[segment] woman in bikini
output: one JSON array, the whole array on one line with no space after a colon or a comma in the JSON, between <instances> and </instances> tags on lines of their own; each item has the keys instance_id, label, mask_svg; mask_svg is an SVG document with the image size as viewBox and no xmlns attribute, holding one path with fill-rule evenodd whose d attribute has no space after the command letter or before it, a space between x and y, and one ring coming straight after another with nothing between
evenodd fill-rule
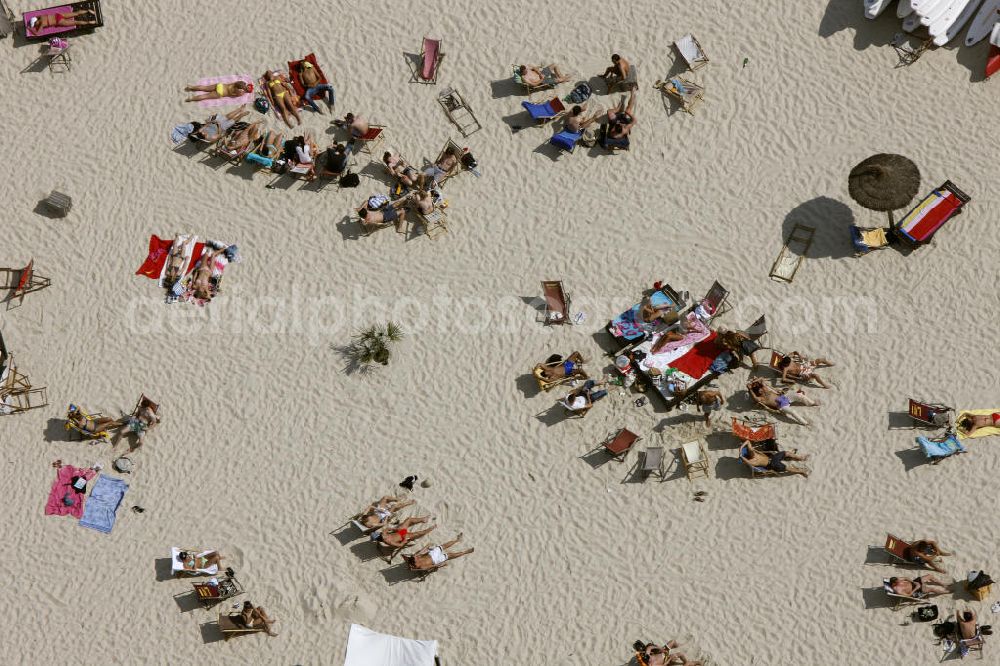
<instances>
[{"instance_id":1,"label":"woman in bikini","mask_svg":"<svg viewBox=\"0 0 1000 666\"><path fill-rule=\"evenodd\" d=\"M924 597L945 594L950 592L949 588L947 584L929 575L925 575L912 579L901 577L893 577L888 580L889 586L895 594L919 599Z\"/></svg>"},{"instance_id":2,"label":"woman in bikini","mask_svg":"<svg viewBox=\"0 0 1000 666\"><path fill-rule=\"evenodd\" d=\"M415 503L415 501L393 496L385 496L376 502L368 506L360 515L359 522L367 528L374 529L384 527L389 520L396 513L402 509Z\"/></svg>"},{"instance_id":3,"label":"woman in bikini","mask_svg":"<svg viewBox=\"0 0 1000 666\"><path fill-rule=\"evenodd\" d=\"M182 552L178 554L178 559L181 561L184 571L195 571L206 570L213 566L219 566L221 560L221 556L216 550L201 554L194 554L186 552Z\"/></svg>"},{"instance_id":4,"label":"woman in bikini","mask_svg":"<svg viewBox=\"0 0 1000 666\"><path fill-rule=\"evenodd\" d=\"M423 530L412 531L411 528L416 525L426 523L430 520L430 516L425 516L421 517L411 517L406 519L398 527L387 527L372 533L371 540L382 543L393 548L402 548L408 545L412 542L426 535L436 528L435 525Z\"/></svg>"},{"instance_id":5,"label":"woman in bikini","mask_svg":"<svg viewBox=\"0 0 1000 666\"><path fill-rule=\"evenodd\" d=\"M225 248L221 248L202 256L192 276L192 289L195 297L204 300L209 300L214 296L215 286L212 282L212 276L215 266L217 257L225 252Z\"/></svg>"},{"instance_id":6,"label":"woman in bikini","mask_svg":"<svg viewBox=\"0 0 1000 666\"><path fill-rule=\"evenodd\" d=\"M641 664L645 666L670 666L674 665L683 666L702 666L702 661L689 661L683 653L677 652L671 654L671 650L675 650L680 644L676 641L672 640L661 647L651 643L644 646L638 645L634 646Z\"/></svg>"},{"instance_id":7,"label":"woman in bikini","mask_svg":"<svg viewBox=\"0 0 1000 666\"><path fill-rule=\"evenodd\" d=\"M76 405L70 405L67 414L67 420L75 425L75 427L82 432L93 435L106 430L121 427L125 423L124 419L115 419L107 417L93 418L87 418L82 411Z\"/></svg>"},{"instance_id":8,"label":"woman in bikini","mask_svg":"<svg viewBox=\"0 0 1000 666\"><path fill-rule=\"evenodd\" d=\"M981 415L972 415L966 414L957 422L959 432L967 436L971 436L977 429L988 427L1000 426L1000 413L995 412L991 414Z\"/></svg>"},{"instance_id":9,"label":"woman in bikini","mask_svg":"<svg viewBox=\"0 0 1000 666\"><path fill-rule=\"evenodd\" d=\"M400 156L387 151L383 156L383 161L389 173L402 185L407 188L411 188L415 186L419 178L419 174L415 168L410 165Z\"/></svg>"},{"instance_id":10,"label":"woman in bikini","mask_svg":"<svg viewBox=\"0 0 1000 666\"><path fill-rule=\"evenodd\" d=\"M302 121L298 111L299 101L290 83L279 74L268 69L263 76L264 80L276 111L289 127L293 127L289 116L294 117L299 125Z\"/></svg>"},{"instance_id":11,"label":"woman in bikini","mask_svg":"<svg viewBox=\"0 0 1000 666\"><path fill-rule=\"evenodd\" d=\"M230 83L219 83L212 85L203 85L187 86L183 89L188 92L200 92L201 94L188 97L185 102L199 101L213 99L218 99L230 97L240 97L253 92L253 84L241 80Z\"/></svg>"},{"instance_id":12,"label":"woman in bikini","mask_svg":"<svg viewBox=\"0 0 1000 666\"><path fill-rule=\"evenodd\" d=\"M811 360L806 359L794 350L792 353L783 357L778 364L778 369L782 371L781 380L785 383L792 383L797 379L803 381L813 380L824 389L831 387L814 372L816 368L832 367L834 364L824 358L818 358ZM789 375L795 376L790 380Z\"/></svg>"},{"instance_id":13,"label":"woman in bikini","mask_svg":"<svg viewBox=\"0 0 1000 666\"><path fill-rule=\"evenodd\" d=\"M33 16L27 23L28 31L36 35L48 28L96 26L98 23L96 15L91 10L78 10L65 14L57 12ZM82 19L78 17L85 16L89 16L89 19Z\"/></svg>"},{"instance_id":14,"label":"woman in bikini","mask_svg":"<svg viewBox=\"0 0 1000 666\"><path fill-rule=\"evenodd\" d=\"M449 552L448 549L460 542L463 536L460 532L455 539L439 546L426 546L412 555L404 554L403 559L412 570L426 571L444 566L446 562L474 552L474 548L456 552Z\"/></svg>"}]
</instances>

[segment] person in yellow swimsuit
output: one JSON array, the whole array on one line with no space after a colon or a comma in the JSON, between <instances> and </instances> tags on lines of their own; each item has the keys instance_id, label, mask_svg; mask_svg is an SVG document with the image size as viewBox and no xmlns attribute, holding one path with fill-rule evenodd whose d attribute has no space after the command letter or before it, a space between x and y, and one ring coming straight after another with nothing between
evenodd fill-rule
<instances>
[{"instance_id":1,"label":"person in yellow swimsuit","mask_svg":"<svg viewBox=\"0 0 1000 666\"><path fill-rule=\"evenodd\" d=\"M200 92L201 94L188 97L185 101L188 102L212 99L219 99L227 97L240 97L253 92L253 84L242 80L229 83L219 83L212 85L204 85L186 86L184 90L188 92Z\"/></svg>"},{"instance_id":2,"label":"person in yellow swimsuit","mask_svg":"<svg viewBox=\"0 0 1000 666\"><path fill-rule=\"evenodd\" d=\"M292 87L285 77L274 71L269 70L264 73L263 78L270 94L275 111L290 128L295 126L290 122L290 116L294 117L298 124L302 122L298 109L300 102Z\"/></svg>"}]
</instances>

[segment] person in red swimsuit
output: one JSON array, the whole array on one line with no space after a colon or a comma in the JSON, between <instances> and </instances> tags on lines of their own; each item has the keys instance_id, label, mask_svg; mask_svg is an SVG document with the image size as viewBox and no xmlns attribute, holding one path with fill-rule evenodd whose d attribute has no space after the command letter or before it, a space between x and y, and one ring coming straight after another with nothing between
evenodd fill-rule
<instances>
[{"instance_id":1,"label":"person in red swimsuit","mask_svg":"<svg viewBox=\"0 0 1000 666\"><path fill-rule=\"evenodd\" d=\"M387 527L372 533L371 540L380 542L395 548L401 548L406 546L429 533L436 528L435 524L426 529L414 531L410 530L413 526L426 523L430 520L430 516L424 516L422 517L411 517L406 519L396 527Z\"/></svg>"},{"instance_id":2,"label":"person in red swimsuit","mask_svg":"<svg viewBox=\"0 0 1000 666\"><path fill-rule=\"evenodd\" d=\"M58 12L33 16L27 23L27 29L35 35L48 28L65 27L97 26L98 22L94 13L88 10L80 10L67 14L63 14ZM90 18L86 19L77 18L85 15Z\"/></svg>"},{"instance_id":3,"label":"person in red swimsuit","mask_svg":"<svg viewBox=\"0 0 1000 666\"><path fill-rule=\"evenodd\" d=\"M963 435L971 436L974 432L980 428L996 426L1000 423L1000 413L995 412L991 414L981 415L972 415L966 414L958 421L958 429Z\"/></svg>"}]
</instances>

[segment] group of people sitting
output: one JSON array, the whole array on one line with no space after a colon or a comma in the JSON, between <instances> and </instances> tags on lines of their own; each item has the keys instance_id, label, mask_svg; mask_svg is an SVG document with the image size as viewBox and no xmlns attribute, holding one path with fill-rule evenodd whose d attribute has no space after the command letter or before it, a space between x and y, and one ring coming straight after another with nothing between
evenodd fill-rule
<instances>
[{"instance_id":1,"label":"group of people sitting","mask_svg":"<svg viewBox=\"0 0 1000 666\"><path fill-rule=\"evenodd\" d=\"M420 529L413 528L429 523L431 516L411 516L400 521L396 515L400 510L414 504L414 500L403 497L387 495L372 503L360 512L356 521L366 529L370 530L369 539L378 545L399 551L414 544L420 539L432 532L437 526L433 525ZM452 548L462 541L463 536L460 532L456 538L439 545L427 545L412 553L402 553L403 560L412 571L421 572L429 572L444 566L449 561L473 553L474 547L459 551Z\"/></svg>"},{"instance_id":2,"label":"group of people sitting","mask_svg":"<svg viewBox=\"0 0 1000 666\"><path fill-rule=\"evenodd\" d=\"M135 435L135 442L129 447L133 450L142 444L147 431L159 423L161 419L151 403L144 401L139 404L135 412L131 414L124 414L118 418L88 415L84 410L73 404L69 405L66 418L69 425L78 432L85 436L96 437L105 432L126 428L128 432Z\"/></svg>"}]
</instances>

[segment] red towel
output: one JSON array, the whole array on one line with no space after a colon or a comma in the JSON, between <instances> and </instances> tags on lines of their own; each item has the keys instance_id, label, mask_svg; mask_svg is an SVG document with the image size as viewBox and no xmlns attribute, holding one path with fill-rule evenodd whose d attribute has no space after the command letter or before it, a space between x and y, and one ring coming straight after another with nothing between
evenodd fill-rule
<instances>
[{"instance_id":1,"label":"red towel","mask_svg":"<svg viewBox=\"0 0 1000 666\"><path fill-rule=\"evenodd\" d=\"M706 374L715 358L724 350L715 341L717 333L713 330L708 337L695 344L693 348L684 355L669 364L670 366L684 373L697 380Z\"/></svg>"},{"instance_id":2,"label":"red towel","mask_svg":"<svg viewBox=\"0 0 1000 666\"><path fill-rule=\"evenodd\" d=\"M310 53L298 61L288 61L288 70L291 84L296 94L301 98L305 96L306 89L299 78L298 66L300 62L305 61L310 63L316 71L319 76L321 85L329 83L324 73L318 64L317 60L314 53Z\"/></svg>"},{"instance_id":3,"label":"red towel","mask_svg":"<svg viewBox=\"0 0 1000 666\"><path fill-rule=\"evenodd\" d=\"M69 465L65 465L57 470L57 478L53 484L45 508L45 515L70 515L78 519L82 517L84 507L85 493L79 493L72 486L72 480L74 476L84 477L89 481L97 473L92 469L82 469ZM63 500L68 492L74 503L68 507Z\"/></svg>"},{"instance_id":4,"label":"red towel","mask_svg":"<svg viewBox=\"0 0 1000 666\"><path fill-rule=\"evenodd\" d=\"M989 48L989 52L985 70L986 79L988 79L1000 69L1000 47L991 44Z\"/></svg>"},{"instance_id":5,"label":"red towel","mask_svg":"<svg viewBox=\"0 0 1000 666\"><path fill-rule=\"evenodd\" d=\"M142 275L152 279L159 279L165 265L172 244L172 240L161 239L155 235L151 235L149 242L149 247L148 254L146 259L136 272L137 275Z\"/></svg>"}]
</instances>

